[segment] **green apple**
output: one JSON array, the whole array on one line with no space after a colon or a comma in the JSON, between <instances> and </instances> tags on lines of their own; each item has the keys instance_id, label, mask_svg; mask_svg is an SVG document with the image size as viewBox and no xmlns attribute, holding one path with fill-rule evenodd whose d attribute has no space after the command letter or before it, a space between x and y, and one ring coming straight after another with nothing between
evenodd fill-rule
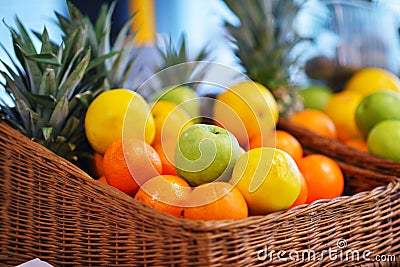
<instances>
[{"instance_id":1,"label":"green apple","mask_svg":"<svg viewBox=\"0 0 400 267\"><path fill-rule=\"evenodd\" d=\"M355 120L357 126L364 136L367 136L369 132L373 127L373 126L382 121L385 120L395 119L396 120L400 119L400 94L396 92L390 91L378 91L368 95L363 98L357 107L355 113Z\"/></svg>"},{"instance_id":2,"label":"green apple","mask_svg":"<svg viewBox=\"0 0 400 267\"><path fill-rule=\"evenodd\" d=\"M371 154L391 160L400 162L400 120L384 120L375 125L370 131L367 140L368 150Z\"/></svg>"},{"instance_id":3,"label":"green apple","mask_svg":"<svg viewBox=\"0 0 400 267\"><path fill-rule=\"evenodd\" d=\"M313 85L306 88L299 90L298 93L302 96L304 100L304 104L305 108L321 110L323 110L333 93L331 89L327 87Z\"/></svg>"},{"instance_id":4,"label":"green apple","mask_svg":"<svg viewBox=\"0 0 400 267\"><path fill-rule=\"evenodd\" d=\"M195 186L217 180L220 181L229 181L234 165L242 152L235 136L225 129L214 125L200 124L194 124L186 129L179 138L176 148L174 161L176 170L178 175L186 180L191 186Z\"/></svg>"},{"instance_id":5,"label":"green apple","mask_svg":"<svg viewBox=\"0 0 400 267\"><path fill-rule=\"evenodd\" d=\"M159 100L163 100L166 101L171 102L183 109L191 118L196 118L200 116L200 101L195 91L191 88L187 86L180 86L176 87L166 88L154 94L150 98L150 102L155 102Z\"/></svg>"}]
</instances>

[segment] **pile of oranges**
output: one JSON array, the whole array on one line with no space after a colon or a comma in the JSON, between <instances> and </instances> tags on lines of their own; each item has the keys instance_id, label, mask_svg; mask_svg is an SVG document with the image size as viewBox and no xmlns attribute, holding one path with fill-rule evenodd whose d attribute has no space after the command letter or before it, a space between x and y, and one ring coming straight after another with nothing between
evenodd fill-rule
<instances>
[{"instance_id":1,"label":"pile of oranges","mask_svg":"<svg viewBox=\"0 0 400 267\"><path fill-rule=\"evenodd\" d=\"M191 118L176 106L164 101L149 104L137 93L123 89L114 89L103 93L96 98L89 107L85 122L85 129L89 142L95 151L92 162L93 175L101 182L109 185L129 195L139 201L157 210L176 217L197 220L243 219L251 215L247 200L238 188L233 184L223 181L216 181L191 187L186 180L178 176L173 163L175 146L181 133L195 123ZM338 197L342 194L344 186L344 179L342 171L335 161L323 155L316 154L304 156L302 147L299 141L289 133L281 130L274 131L276 148L285 152L292 158L301 173L301 187L296 199L289 208L322 199ZM243 151L265 146L260 132L252 136L250 142L242 145ZM126 119L130 112L135 115L135 120L128 123L136 127L126 126ZM278 121L277 114L273 113L271 123ZM137 118L138 114L148 114L143 118ZM271 134L266 134L266 138L271 138Z\"/></svg>"}]
</instances>

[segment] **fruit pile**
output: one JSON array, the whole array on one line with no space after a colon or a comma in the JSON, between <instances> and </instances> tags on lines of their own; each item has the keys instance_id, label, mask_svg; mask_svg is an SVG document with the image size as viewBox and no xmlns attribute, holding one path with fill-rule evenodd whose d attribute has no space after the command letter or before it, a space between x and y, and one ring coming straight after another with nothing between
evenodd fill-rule
<instances>
[{"instance_id":1,"label":"fruit pile","mask_svg":"<svg viewBox=\"0 0 400 267\"><path fill-rule=\"evenodd\" d=\"M329 138L337 139L351 147L384 158L395 161L400 161L400 79L392 73L386 70L378 68L363 68L355 73L346 83L343 91L335 93L331 92L328 88L312 86L299 92L303 96L306 109L290 117L290 121L298 125Z\"/></svg>"},{"instance_id":2,"label":"fruit pile","mask_svg":"<svg viewBox=\"0 0 400 267\"><path fill-rule=\"evenodd\" d=\"M100 181L114 187L157 210L177 217L198 220L242 219L252 215L262 215L277 211L284 210L320 199L328 199L341 196L344 186L344 179L342 171L336 162L326 156L318 154L303 156L303 148L297 139L287 132L274 128L279 118L277 103L270 91L260 84L249 81L243 81L232 86L217 96L213 103L213 117L206 123L200 113L200 99L194 90L187 86L168 88L156 93L146 101L141 95L131 90L123 89L114 89L106 91L97 96L89 105L85 119L85 131L89 142L95 152L93 159L94 174Z\"/></svg>"}]
</instances>

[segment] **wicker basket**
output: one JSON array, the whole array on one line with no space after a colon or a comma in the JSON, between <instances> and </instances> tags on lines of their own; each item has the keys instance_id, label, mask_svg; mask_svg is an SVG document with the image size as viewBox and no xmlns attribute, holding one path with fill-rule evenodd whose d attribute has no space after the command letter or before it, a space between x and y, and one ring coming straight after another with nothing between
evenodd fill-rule
<instances>
[{"instance_id":1,"label":"wicker basket","mask_svg":"<svg viewBox=\"0 0 400 267\"><path fill-rule=\"evenodd\" d=\"M352 148L339 141L330 139L316 134L302 127L297 126L285 119L280 117L278 124L278 128L286 131L290 133L298 139L308 153L321 153L338 160L344 162L381 173L400 177L400 162L396 162L372 155Z\"/></svg>"},{"instance_id":2,"label":"wicker basket","mask_svg":"<svg viewBox=\"0 0 400 267\"><path fill-rule=\"evenodd\" d=\"M397 266L400 262L400 185L396 178L341 163L346 177L346 196L327 201L321 200L309 205L303 205L288 211L277 212L266 216L258 216L236 221L220 221L202 222L180 219L154 211L115 189L94 180L78 168L25 137L0 121L0 266L16 265L37 257L55 266L322 266L357 266L371 264L377 255L398 256L390 262L385 262L384 266ZM327 253L331 248L343 254L336 254L336 260ZM346 256L346 252L359 253L360 258Z\"/></svg>"}]
</instances>

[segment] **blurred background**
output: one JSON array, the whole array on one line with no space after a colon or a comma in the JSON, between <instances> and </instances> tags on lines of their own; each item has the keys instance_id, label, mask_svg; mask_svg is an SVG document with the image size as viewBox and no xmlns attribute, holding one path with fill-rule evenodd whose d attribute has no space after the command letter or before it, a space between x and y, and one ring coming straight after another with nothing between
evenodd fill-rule
<instances>
[{"instance_id":1,"label":"blurred background","mask_svg":"<svg viewBox=\"0 0 400 267\"><path fill-rule=\"evenodd\" d=\"M296 84L307 84L310 78L305 73L305 68L307 61L315 57L332 60L342 65L359 67L372 65L386 68L398 74L400 61L399 22L400 18L400 5L398 0L354 1L316 0L298 1L304 3L296 19L296 27L301 36L307 41L300 44L296 48L295 55L300 56L303 67L292 71L292 78ZM179 40L184 33L188 41L187 46L189 53L194 55L206 46L210 52L210 57L213 61L231 66L240 69L240 65L233 52L232 43L228 42L227 32L223 22L238 23L237 19L222 0L119 0L114 15L113 33L115 34L130 15L137 10L141 9L141 30L138 41L149 48L146 59L152 61L151 50L156 40L164 40L168 38ZM22 0L14 1L8 0L3 2L0 12L1 17L6 24L14 25L14 17L18 16L27 27L40 32L45 25L54 41L61 41L61 34L54 22L54 11L66 14L66 4L64 0L43 0L39 2L28 0ZM100 1L72 0L72 2L91 18L95 18L101 3L111 3L111 1ZM6 49L11 49L11 39L6 26L2 23L0 27L0 41ZM2 48L0 56L4 61L8 60Z\"/></svg>"}]
</instances>

